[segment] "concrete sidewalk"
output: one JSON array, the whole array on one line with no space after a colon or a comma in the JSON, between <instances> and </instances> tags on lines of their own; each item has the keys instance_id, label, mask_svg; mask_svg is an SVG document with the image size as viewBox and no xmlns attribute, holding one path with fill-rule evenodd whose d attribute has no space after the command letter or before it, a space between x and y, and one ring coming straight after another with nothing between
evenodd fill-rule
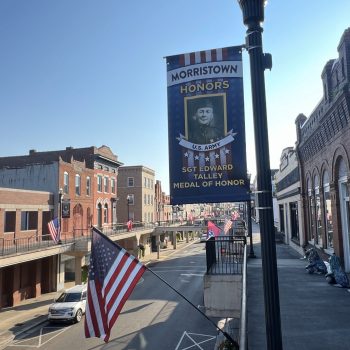
<instances>
[{"instance_id":1,"label":"concrete sidewalk","mask_svg":"<svg viewBox=\"0 0 350 350\"><path fill-rule=\"evenodd\" d=\"M36 327L42 323L46 322L47 318L49 305L53 302L54 298L59 296L61 292L45 293L37 298L28 299L17 306L4 309L0 311L0 349L5 348L11 341L30 329ZM167 258L190 245L200 240L198 239L187 242L183 241L178 242L176 251L169 243L168 248L160 250L159 257L157 252L153 252L140 260L146 265L160 261ZM65 289L74 286L74 282L65 283Z\"/></svg>"},{"instance_id":2,"label":"concrete sidewalk","mask_svg":"<svg viewBox=\"0 0 350 350\"><path fill-rule=\"evenodd\" d=\"M281 325L284 350L327 350L331 349L344 350L350 350L350 294L346 288L338 288L327 283L324 275L308 274L305 269L308 261L302 260L300 255L287 245L277 243L276 247L281 317ZM249 258L247 268L248 346L249 350L262 350L267 349L266 342L265 317L260 242L259 226L253 223L254 252L258 258Z\"/></svg>"}]
</instances>

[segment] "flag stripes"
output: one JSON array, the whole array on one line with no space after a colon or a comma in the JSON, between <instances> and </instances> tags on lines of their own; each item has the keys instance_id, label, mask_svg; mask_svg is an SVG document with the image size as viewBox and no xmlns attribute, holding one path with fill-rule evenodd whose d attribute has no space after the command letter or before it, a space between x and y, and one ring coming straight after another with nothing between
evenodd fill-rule
<instances>
[{"instance_id":1,"label":"flag stripes","mask_svg":"<svg viewBox=\"0 0 350 350\"><path fill-rule=\"evenodd\" d=\"M122 309L129 296L144 272L146 267L133 256L129 254L126 250L115 243L105 236L95 228L93 228L92 246L90 262L87 303L85 323L85 338L96 337L103 338L105 342L109 342L110 332Z\"/></svg>"},{"instance_id":2,"label":"flag stripes","mask_svg":"<svg viewBox=\"0 0 350 350\"><path fill-rule=\"evenodd\" d=\"M57 243L60 241L61 230L60 229L60 224L58 218L55 218L49 222L48 223L48 229L51 236L54 242Z\"/></svg>"}]
</instances>

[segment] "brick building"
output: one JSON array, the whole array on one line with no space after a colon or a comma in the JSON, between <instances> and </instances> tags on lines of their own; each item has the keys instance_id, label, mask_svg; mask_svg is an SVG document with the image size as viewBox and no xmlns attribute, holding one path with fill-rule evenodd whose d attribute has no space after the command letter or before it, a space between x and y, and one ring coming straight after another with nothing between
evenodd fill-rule
<instances>
[{"instance_id":1,"label":"brick building","mask_svg":"<svg viewBox=\"0 0 350 350\"><path fill-rule=\"evenodd\" d=\"M8 259L4 261L0 261L0 308L17 304L24 299L35 297L43 293L55 291L57 285L56 274L58 261L55 249L48 244L45 256L41 256L37 252L35 259L32 254L26 254L20 257L18 254L22 245L26 245L35 244L41 237L45 237L51 240L47 233L47 224L50 219L53 206L53 194L49 192L24 190L4 188L0 188L0 255L5 254L7 250L13 249L15 254L12 259Z\"/></svg>"},{"instance_id":2,"label":"brick building","mask_svg":"<svg viewBox=\"0 0 350 350\"><path fill-rule=\"evenodd\" d=\"M68 235L84 233L92 224L101 227L113 224L116 220L117 175L118 169L122 164L106 145L100 147L76 148L68 147L64 150L44 152L30 151L28 156L0 157L0 187L45 191L54 193L54 207L52 217L59 215L60 199L66 211L62 211L62 233Z\"/></svg>"},{"instance_id":3,"label":"brick building","mask_svg":"<svg viewBox=\"0 0 350 350\"><path fill-rule=\"evenodd\" d=\"M296 119L297 141L296 148L300 169L303 225L304 238L305 244L316 246L323 253L330 254L334 253L341 257L347 272L350 272L350 213L349 196L350 174L350 62L350 27L344 31L338 46L338 57L327 62L322 72L323 94L322 99L308 118L301 113Z\"/></svg>"},{"instance_id":4,"label":"brick building","mask_svg":"<svg viewBox=\"0 0 350 350\"><path fill-rule=\"evenodd\" d=\"M157 216L155 194L155 171L142 165L137 166L123 166L119 168L118 177L118 191L117 214L119 222L126 222L129 218L135 222L133 223L139 222L150 223L158 220Z\"/></svg>"},{"instance_id":5,"label":"brick building","mask_svg":"<svg viewBox=\"0 0 350 350\"><path fill-rule=\"evenodd\" d=\"M89 234L91 225L97 226L104 230L116 224L117 175L119 166L122 165L107 146L74 149L70 147L60 151L38 152L31 150L27 156L0 157L0 307L15 305L22 300L60 289L67 280L81 281L81 267L86 264L87 249L77 250L74 244L75 239ZM61 231L62 245L56 245L49 235L47 224L54 217L61 218Z\"/></svg>"}]
</instances>

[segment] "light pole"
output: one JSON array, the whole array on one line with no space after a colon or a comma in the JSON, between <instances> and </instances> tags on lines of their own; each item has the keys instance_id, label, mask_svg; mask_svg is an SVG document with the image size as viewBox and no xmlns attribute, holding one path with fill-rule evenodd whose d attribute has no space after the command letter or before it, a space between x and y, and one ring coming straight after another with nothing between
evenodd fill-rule
<instances>
[{"instance_id":1,"label":"light pole","mask_svg":"<svg viewBox=\"0 0 350 350\"><path fill-rule=\"evenodd\" d=\"M254 252L253 244L252 231L251 212L251 195L250 184L251 174L248 174L247 179L248 177L249 185L249 199L247 202L247 207L246 211L247 219L247 226L250 243L250 247L249 258L256 258L256 256Z\"/></svg>"},{"instance_id":2,"label":"light pole","mask_svg":"<svg viewBox=\"0 0 350 350\"><path fill-rule=\"evenodd\" d=\"M61 243L61 239L62 225L62 205L63 193L63 189L61 188L59 189L58 198L58 213L59 231L60 231L59 235L59 239L58 243Z\"/></svg>"},{"instance_id":3,"label":"light pole","mask_svg":"<svg viewBox=\"0 0 350 350\"><path fill-rule=\"evenodd\" d=\"M271 55L263 53L262 46L262 33L263 29L260 24L264 21L264 10L265 0L237 0L242 10L244 23L247 27L246 38L246 45L250 58L251 85L252 93L255 142L257 173L257 187L260 223L261 239L261 246L263 277L266 327L267 347L270 350L283 350L282 341L279 296L278 278L277 271L276 246L274 232L274 224L272 202L271 173L269 157L268 134L265 91L264 70L272 67Z\"/></svg>"}]
</instances>

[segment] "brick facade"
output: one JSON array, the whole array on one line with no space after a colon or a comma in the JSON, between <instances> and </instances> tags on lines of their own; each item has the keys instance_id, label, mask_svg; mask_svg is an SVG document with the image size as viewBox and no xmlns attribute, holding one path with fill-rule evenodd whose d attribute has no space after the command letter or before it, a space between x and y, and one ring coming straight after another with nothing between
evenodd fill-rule
<instances>
[{"instance_id":1,"label":"brick facade","mask_svg":"<svg viewBox=\"0 0 350 350\"><path fill-rule=\"evenodd\" d=\"M346 217L346 209L344 205L346 198L342 196L344 185L349 189L350 177L350 84L350 27L344 33L338 46L338 58L328 61L322 73L322 78L324 94L322 99L308 118L301 113L296 119L297 141L296 149L300 166L303 226L305 242L315 245L322 252L330 254L334 253L342 258L347 271L350 271L350 260L348 242L350 223Z\"/></svg>"}]
</instances>

